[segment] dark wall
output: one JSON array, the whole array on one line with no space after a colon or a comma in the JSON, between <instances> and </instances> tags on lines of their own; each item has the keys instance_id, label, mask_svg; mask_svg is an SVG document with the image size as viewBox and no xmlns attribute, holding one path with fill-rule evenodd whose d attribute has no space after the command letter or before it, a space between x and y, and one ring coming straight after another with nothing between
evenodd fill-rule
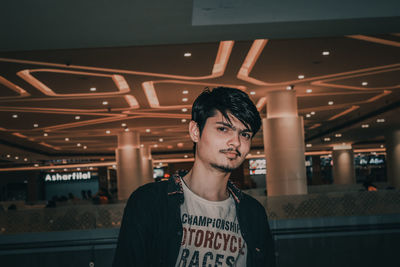
<instances>
[{"instance_id":1,"label":"dark wall","mask_svg":"<svg viewBox=\"0 0 400 267\"><path fill-rule=\"evenodd\" d=\"M0 201L13 200L35 201L43 199L44 197L43 185L41 183L39 178L40 176L40 171L18 171L14 172L0 172Z\"/></svg>"},{"instance_id":2,"label":"dark wall","mask_svg":"<svg viewBox=\"0 0 400 267\"><path fill-rule=\"evenodd\" d=\"M398 266L398 258L397 254L400 247L400 215L381 215L379 216L341 217L288 220L277 220L269 222L274 235L278 267L287 267L291 266L302 267L322 267L389 266ZM119 229L98 229L96 230L68 231L64 232L26 234L12 235L3 235L0 241L0 258L1 266L9 267L26 266L37 267L89 266L90 261L94 263L96 267L111 266Z\"/></svg>"},{"instance_id":3,"label":"dark wall","mask_svg":"<svg viewBox=\"0 0 400 267\"><path fill-rule=\"evenodd\" d=\"M320 218L273 221L272 227L274 232L278 267L301 266L314 267L353 267L360 266L364 267L371 266L398 266L398 258L397 254L400 247L400 215L384 215L380 216L363 216Z\"/></svg>"},{"instance_id":4,"label":"dark wall","mask_svg":"<svg viewBox=\"0 0 400 267\"><path fill-rule=\"evenodd\" d=\"M45 233L22 234L3 236L0 240L0 262L2 267L51 267L55 266L60 267L70 267L89 266L92 261L95 267L106 267L111 266L117 237L118 233L118 229L98 229L96 230L88 230Z\"/></svg>"}]
</instances>

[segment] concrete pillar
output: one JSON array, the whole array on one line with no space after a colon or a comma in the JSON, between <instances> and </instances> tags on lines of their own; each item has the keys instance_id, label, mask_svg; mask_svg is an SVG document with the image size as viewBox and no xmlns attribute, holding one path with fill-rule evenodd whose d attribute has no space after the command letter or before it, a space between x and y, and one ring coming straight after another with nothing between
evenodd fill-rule
<instances>
[{"instance_id":1,"label":"concrete pillar","mask_svg":"<svg viewBox=\"0 0 400 267\"><path fill-rule=\"evenodd\" d=\"M142 160L142 166L143 178L143 182L146 183L152 182L154 181L153 174L153 165L151 151L151 147L147 145L147 146L142 147L140 148Z\"/></svg>"},{"instance_id":2,"label":"concrete pillar","mask_svg":"<svg viewBox=\"0 0 400 267\"><path fill-rule=\"evenodd\" d=\"M389 184L397 189L400 189L400 130L396 130L386 135L386 158L387 168L388 180Z\"/></svg>"},{"instance_id":3,"label":"concrete pillar","mask_svg":"<svg viewBox=\"0 0 400 267\"><path fill-rule=\"evenodd\" d=\"M267 118L263 120L264 147L265 151L267 166L267 173L266 177L267 187L268 196L300 194L307 194L307 183L305 163L305 151L304 136L303 117L298 117L297 110L297 99L294 91L278 91L267 94Z\"/></svg>"},{"instance_id":4,"label":"concrete pillar","mask_svg":"<svg viewBox=\"0 0 400 267\"><path fill-rule=\"evenodd\" d=\"M332 165L333 183L336 184L355 184L356 182L355 174L354 157L353 151L351 145L342 145L333 147L332 155L333 167Z\"/></svg>"},{"instance_id":5,"label":"concrete pillar","mask_svg":"<svg viewBox=\"0 0 400 267\"><path fill-rule=\"evenodd\" d=\"M131 131L127 132L121 132L118 136L118 146L116 150L117 171L118 187L118 199L123 200L129 198L130 194L140 186L143 184L143 180L142 161L140 149L140 136L138 132Z\"/></svg>"}]
</instances>

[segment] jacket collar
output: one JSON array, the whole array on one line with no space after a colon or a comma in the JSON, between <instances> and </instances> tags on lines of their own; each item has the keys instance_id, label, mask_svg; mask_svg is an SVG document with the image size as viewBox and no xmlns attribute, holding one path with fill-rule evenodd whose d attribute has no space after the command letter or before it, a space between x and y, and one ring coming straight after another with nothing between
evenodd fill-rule
<instances>
[{"instance_id":1,"label":"jacket collar","mask_svg":"<svg viewBox=\"0 0 400 267\"><path fill-rule=\"evenodd\" d=\"M180 196L181 201L183 202L183 194L182 179L178 174L174 174L168 181L168 196L176 195ZM242 198L242 191L234 185L232 181L228 180L227 186L230 194L233 198L237 205L238 204L239 204Z\"/></svg>"}]
</instances>

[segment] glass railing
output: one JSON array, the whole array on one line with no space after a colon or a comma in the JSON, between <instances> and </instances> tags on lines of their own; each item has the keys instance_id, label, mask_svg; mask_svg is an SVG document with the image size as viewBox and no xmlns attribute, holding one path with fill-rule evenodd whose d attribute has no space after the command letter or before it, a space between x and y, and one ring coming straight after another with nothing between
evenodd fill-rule
<instances>
[{"instance_id":1,"label":"glass railing","mask_svg":"<svg viewBox=\"0 0 400 267\"><path fill-rule=\"evenodd\" d=\"M325 217L340 216L355 216L389 214L400 214L400 190L381 190L374 192L361 192L353 191L343 192L319 193L304 195L298 195L267 197L262 195L259 192L249 191L266 209L270 220ZM68 204L51 208L38 207L30 206L26 208L20 208L16 210L4 210L0 211L0 234L9 234L33 232L46 232L76 230L107 228L118 228L120 225L125 203L110 204L104 205L95 205L88 203L79 204Z\"/></svg>"}]
</instances>

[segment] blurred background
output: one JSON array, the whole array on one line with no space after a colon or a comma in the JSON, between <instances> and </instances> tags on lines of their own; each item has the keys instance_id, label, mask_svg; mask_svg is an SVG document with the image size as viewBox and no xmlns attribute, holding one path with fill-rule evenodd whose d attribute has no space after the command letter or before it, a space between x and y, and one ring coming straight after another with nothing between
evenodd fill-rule
<instances>
[{"instance_id":1,"label":"blurred background","mask_svg":"<svg viewBox=\"0 0 400 267\"><path fill-rule=\"evenodd\" d=\"M164 180L176 174L185 175L193 164L193 145L187 133L193 101L204 89L221 86L234 87L246 92L256 105L263 119L262 127L253 140L251 150L245 161L231 176L236 185L261 202L267 211L274 236L278 266L396 266L400 235L400 10L399 1L338 1L329 4L313 0L301 1L212 1L152 0L141 3L122 1L44 1L5 1L1 18L0 69L0 261L5 266L111 266L125 201L134 190L145 183Z\"/></svg>"}]
</instances>

